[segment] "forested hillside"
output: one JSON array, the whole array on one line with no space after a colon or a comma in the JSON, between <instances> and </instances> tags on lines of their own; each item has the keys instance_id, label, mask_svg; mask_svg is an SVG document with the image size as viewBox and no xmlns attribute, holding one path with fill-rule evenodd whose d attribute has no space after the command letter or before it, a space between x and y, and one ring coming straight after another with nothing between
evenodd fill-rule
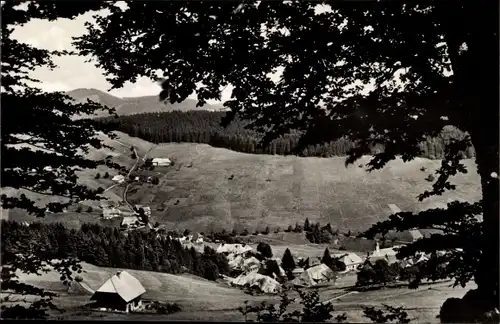
<instances>
[{"instance_id":1,"label":"forested hillside","mask_svg":"<svg viewBox=\"0 0 500 324\"><path fill-rule=\"evenodd\" d=\"M97 224L85 224L78 230L69 230L62 224L51 224L33 223L28 226L24 226L17 222L7 221L1 221L2 256L4 263L9 263L12 257L22 249L19 242L23 244L36 244L38 250L50 259L63 259L71 257L99 266L164 272L173 274L187 272L212 280L216 279L219 273L226 274L229 270L226 256L217 253L212 249L206 248L202 255L193 248L189 249L183 247L179 241L167 238L157 238L157 234L153 232L132 231L126 235L116 228L108 227L103 227Z\"/></svg>"},{"instance_id":2,"label":"forested hillside","mask_svg":"<svg viewBox=\"0 0 500 324\"><path fill-rule=\"evenodd\" d=\"M236 151L248 153L288 155L292 153L298 144L299 136L295 134L289 134L274 141L267 147L263 149L256 147L261 135L249 130L245 129L245 122L236 118L227 128L220 127L220 120L226 114L222 112L198 111L182 112L178 111L171 112L135 114L127 116L100 118L96 122L139 138L156 143L183 142L203 143L217 147L226 148ZM452 138L463 138L464 134L456 128L446 127L438 137L425 139L420 145L420 149L424 152L420 156L432 159L439 159L443 157L445 143ZM347 140L342 139L322 145L310 146L301 152L300 156L315 156L319 157L344 156L354 144ZM471 148L463 153L463 157L472 158L475 150ZM373 152L380 151L383 147L373 147Z\"/></svg>"}]
</instances>

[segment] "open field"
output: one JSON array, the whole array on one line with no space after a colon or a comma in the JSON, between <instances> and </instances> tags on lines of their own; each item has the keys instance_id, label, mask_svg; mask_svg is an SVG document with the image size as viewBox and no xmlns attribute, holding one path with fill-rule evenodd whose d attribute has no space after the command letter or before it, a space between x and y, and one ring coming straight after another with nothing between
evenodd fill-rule
<instances>
[{"instance_id":1,"label":"open field","mask_svg":"<svg viewBox=\"0 0 500 324\"><path fill-rule=\"evenodd\" d=\"M418 203L416 196L432 185L423 179L439 167L440 161L419 158L406 164L401 160L392 161L383 169L369 173L359 166L369 161L369 157L364 157L353 165L345 167L345 158L301 158L293 156L254 155L235 152L225 149L211 147L205 144L155 144L117 132L119 138L114 140L104 137L105 143L115 148L113 152L107 149L95 150L90 153L92 158L101 158L113 154L115 162L130 167L135 163L130 157L129 146L133 145L141 157L149 151L149 157L170 157L175 163L174 167L157 167L155 171L160 178L160 185L133 185L130 189L129 200L133 203L149 204L152 209L152 222L158 221L172 228L206 231L224 228L228 230L246 228L250 231L268 226L284 228L297 222L302 223L306 217L315 222L328 223L343 230L364 230L374 223L387 217L391 213L387 204L395 204L403 210L416 211L432 207L441 207L453 199L475 201L481 198L480 185L474 160L463 160L470 172L456 176L451 181L457 185L457 190ZM113 184L109 179L94 179L97 170L89 170L80 173L80 181L90 186L107 188ZM122 185L104 193L112 200L118 201L123 191ZM167 207L163 212L156 211L160 205ZM97 208L97 202L88 202ZM419 170L425 166L425 173Z\"/></svg>"},{"instance_id":2,"label":"open field","mask_svg":"<svg viewBox=\"0 0 500 324\"><path fill-rule=\"evenodd\" d=\"M155 272L132 270L126 270L140 281L146 290L144 298L167 302L176 302L183 308L183 312L205 312L235 310L242 305L245 300L251 299L259 302L263 300L275 300L275 296L250 296L241 291L206 279L185 275L175 275ZM77 306L82 306L89 302L90 296L72 295L67 294L67 289L59 279L60 275L53 271L40 276L19 274L20 280L35 286L60 293L61 297L55 301L66 309L72 309ZM81 274L84 283L95 291L113 274L120 270L118 269L97 267L86 263L81 263L85 272ZM79 310L74 310L64 315L69 316Z\"/></svg>"},{"instance_id":3,"label":"open field","mask_svg":"<svg viewBox=\"0 0 500 324\"><path fill-rule=\"evenodd\" d=\"M419 203L416 196L432 185L423 179L440 165L440 161L423 159L417 159L408 163L398 160L392 162L382 170L367 172L358 165L368 162L369 157L364 157L354 165L344 167L345 158L301 158L290 156L251 155L213 147L203 144L161 144L150 152L151 157L169 157L177 163L171 168L157 168L162 174L159 186L144 186L134 189L129 196L130 201L152 205L153 220L178 229L205 230L225 228L229 230L247 228L251 231L257 228L262 229L267 226L284 228L297 222L302 223L305 218L344 229L359 230L365 229L375 222L386 218L390 213L388 204L396 204L403 210L417 211L437 206L444 206L448 201L456 199L474 201L480 199L480 186L475 164L472 160L464 160L470 173L456 177L452 180L457 186L457 190ZM167 207L163 213L155 210L160 204ZM129 142L128 135L121 135L124 141ZM422 166L427 168L426 172L419 171ZM149 149L149 143L145 142L145 150ZM135 144L141 140L134 139Z\"/></svg>"}]
</instances>

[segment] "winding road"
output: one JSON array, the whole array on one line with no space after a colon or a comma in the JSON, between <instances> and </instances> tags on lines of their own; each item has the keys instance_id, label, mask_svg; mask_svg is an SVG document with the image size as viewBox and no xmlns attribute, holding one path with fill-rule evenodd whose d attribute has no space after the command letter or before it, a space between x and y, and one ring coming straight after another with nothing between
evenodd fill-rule
<instances>
[{"instance_id":1,"label":"winding road","mask_svg":"<svg viewBox=\"0 0 500 324\"><path fill-rule=\"evenodd\" d=\"M136 158L135 164L132 166L128 173L126 178L129 179L131 174L136 168L139 162L141 160L145 161L147 156L157 145L153 147L150 148L141 159L139 159L139 156L137 151L135 147L130 147L127 145L117 140L113 140L123 146L127 147L128 149L132 148ZM124 189L122 196L123 201L124 201L132 212L134 212L134 209L132 205L128 200L127 197L127 193L132 183L127 183L126 187ZM115 184L104 190L106 191L120 184Z\"/></svg>"}]
</instances>

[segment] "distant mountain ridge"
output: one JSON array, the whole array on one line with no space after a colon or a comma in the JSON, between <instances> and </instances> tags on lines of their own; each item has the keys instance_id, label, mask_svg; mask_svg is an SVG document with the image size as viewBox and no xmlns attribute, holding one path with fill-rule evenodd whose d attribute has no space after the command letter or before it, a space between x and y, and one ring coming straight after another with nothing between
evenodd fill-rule
<instances>
[{"instance_id":1,"label":"distant mountain ridge","mask_svg":"<svg viewBox=\"0 0 500 324\"><path fill-rule=\"evenodd\" d=\"M121 116L145 113L165 112L177 110L182 111L198 110L219 111L223 111L227 109L221 104L214 104L216 105L207 104L202 107L196 107L197 101L192 99L187 99L181 103L172 104L168 102L161 102L158 96L126 97L122 98L117 97L96 89L79 88L71 91L67 91L66 94L73 98L74 102L81 103L85 102L89 99L110 107L115 108L117 114ZM94 118L107 116L108 114L104 112L100 112L96 114L84 117Z\"/></svg>"}]
</instances>

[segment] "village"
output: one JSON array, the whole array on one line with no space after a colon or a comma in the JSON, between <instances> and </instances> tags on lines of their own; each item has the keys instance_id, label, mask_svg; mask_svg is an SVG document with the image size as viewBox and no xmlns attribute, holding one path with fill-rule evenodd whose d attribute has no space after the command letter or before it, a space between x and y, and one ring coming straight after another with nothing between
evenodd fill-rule
<instances>
[{"instance_id":1,"label":"village","mask_svg":"<svg viewBox=\"0 0 500 324\"><path fill-rule=\"evenodd\" d=\"M158 184L154 176L147 173L133 173L133 169L127 174L117 174L110 179L117 185L126 184L123 202L102 204L101 218L106 219L122 218L120 229L126 233L130 231L143 230L155 232L158 239L178 240L185 248L192 248L202 253L206 247L210 247L227 258L230 270L229 275L221 275L216 281L220 284L242 290L251 295L275 295L294 288L312 289L325 288L343 289L352 288L360 281L358 277L360 272L382 260L382 264L403 269L411 268L429 259L428 255L421 254L410 259L398 260L396 256L399 247L435 233L428 230L411 230L399 233L394 232L370 241L365 238L348 234L344 235L344 240L355 244L339 247L339 239L335 239L331 244L309 244L316 247L317 253L309 255L294 256L294 251L287 248L282 256L272 254L272 246L259 240L259 236L264 239L265 233L254 233L255 238L247 243L241 242L233 243L232 238L228 242L223 238L187 230L182 234L174 231L168 231L164 225L150 222L152 212L150 206L139 204L131 205L126 199L126 191L131 184ZM92 294L93 306L100 310L124 312L141 312L150 310L152 303L140 299L147 292L140 281L125 271L119 271L105 282L101 287ZM174 163L168 158L148 159L136 169L150 171L158 167L169 167ZM389 212L396 213L401 211L395 204L388 204ZM390 281L409 280L396 274ZM392 242L391 246L381 248L381 244L386 245L388 241ZM365 246L358 249L354 246ZM127 205L129 211L123 209Z\"/></svg>"},{"instance_id":2,"label":"village","mask_svg":"<svg viewBox=\"0 0 500 324\"><path fill-rule=\"evenodd\" d=\"M430 256L422 254L417 257L401 260L396 259L397 249L403 245L386 248L380 248L378 241L375 250L365 256L360 253L343 251L343 253L334 252L330 255L331 260L327 261L325 256L321 257L294 257L292 252L287 248L282 258L269 255L270 247L260 243L256 249L249 244L239 243L235 244L207 242L201 233L196 233L176 238L168 237L179 241L187 248L194 247L198 250L202 250L205 246L216 247L216 252L225 255L229 262L230 275L222 275L216 280L219 284L241 290L250 295L275 295L295 288L308 289L335 289L348 291L356 287L359 280L359 273L379 262L392 266L396 265L400 268L409 268L417 266L421 262L428 260ZM143 297L147 292L140 281L126 271L119 271L113 275L98 289L92 292L91 300L91 307L100 311L123 312L151 312L157 302ZM396 276L393 282L405 280ZM334 263L333 269L330 267Z\"/></svg>"}]
</instances>

